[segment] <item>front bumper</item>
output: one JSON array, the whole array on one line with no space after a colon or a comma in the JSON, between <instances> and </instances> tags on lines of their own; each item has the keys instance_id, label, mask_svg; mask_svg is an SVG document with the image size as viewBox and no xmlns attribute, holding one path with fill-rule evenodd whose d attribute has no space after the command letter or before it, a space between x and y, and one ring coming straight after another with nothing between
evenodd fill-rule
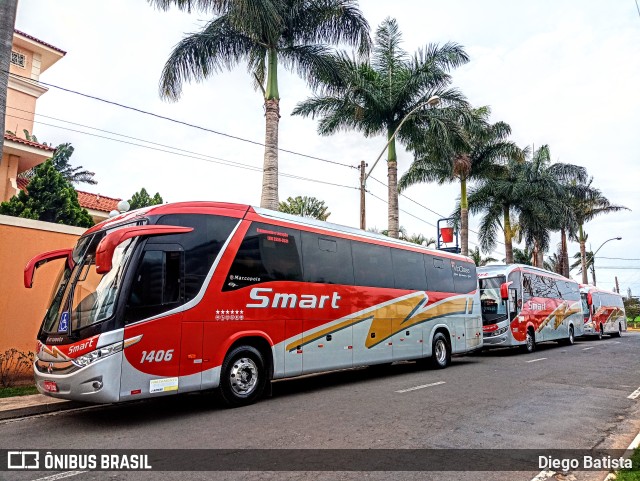
<instances>
[{"instance_id":1,"label":"front bumper","mask_svg":"<svg viewBox=\"0 0 640 481\"><path fill-rule=\"evenodd\" d=\"M56 398L95 403L110 403L119 401L120 382L122 359L123 352L118 352L107 357L95 361L89 365L76 371L66 374L58 374L42 372L34 365L34 374L36 386L40 393ZM52 381L56 383L59 392L50 392L44 388L44 381Z\"/></svg>"}]
</instances>

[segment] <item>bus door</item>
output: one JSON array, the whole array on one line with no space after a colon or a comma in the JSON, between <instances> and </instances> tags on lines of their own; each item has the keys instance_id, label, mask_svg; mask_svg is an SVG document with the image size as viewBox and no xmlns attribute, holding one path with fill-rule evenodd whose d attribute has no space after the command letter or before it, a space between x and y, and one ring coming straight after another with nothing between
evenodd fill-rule
<instances>
[{"instance_id":1,"label":"bus door","mask_svg":"<svg viewBox=\"0 0 640 481\"><path fill-rule=\"evenodd\" d=\"M194 375L179 383L178 376L192 374L199 370L194 362L202 353L202 322L191 323L183 329L183 312L170 313L184 303L184 251L179 244L147 243L142 250L136 270L132 277L125 308L125 345L129 340L132 344L124 349L120 400L142 395L174 394L180 390L200 389L200 375ZM187 359L192 354L196 354L194 359Z\"/></svg>"}]
</instances>

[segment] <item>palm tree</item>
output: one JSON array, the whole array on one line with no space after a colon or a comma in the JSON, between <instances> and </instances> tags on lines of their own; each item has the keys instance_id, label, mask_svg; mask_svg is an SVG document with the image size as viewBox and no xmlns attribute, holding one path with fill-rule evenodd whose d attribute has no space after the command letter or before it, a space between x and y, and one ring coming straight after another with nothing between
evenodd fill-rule
<instances>
[{"instance_id":1,"label":"palm tree","mask_svg":"<svg viewBox=\"0 0 640 481\"><path fill-rule=\"evenodd\" d=\"M595 268L593 260L593 251L586 251L586 248L584 252L581 251L575 254L574 254L573 258L577 260L570 266L571 270L580 267L579 273L582 273L582 284L588 284L588 277L584 273L591 270L592 276L592 281L593 285L596 285ZM586 259L583 265L583 254ZM584 237L588 237L586 233ZM582 266L586 265L586 269Z\"/></svg>"},{"instance_id":2,"label":"palm tree","mask_svg":"<svg viewBox=\"0 0 640 481\"><path fill-rule=\"evenodd\" d=\"M63 177L66 180L72 184L86 183L94 186L98 182L94 179L95 173L87 170L83 170L83 166L74 167L70 164L69 160L74 151L74 147L69 143L64 143L57 146L52 158L53 166ZM20 178L31 179L35 174L35 168L31 168L19 174ZM31 140L38 142L37 138L29 133L25 130L27 136L27 140ZM47 145L45 142L43 145Z\"/></svg>"},{"instance_id":3,"label":"palm tree","mask_svg":"<svg viewBox=\"0 0 640 481\"><path fill-rule=\"evenodd\" d=\"M491 262L497 262L497 259L490 257L482 257L482 255L479 247L474 247L476 248L469 251L469 255L476 265L477 266L484 266Z\"/></svg>"},{"instance_id":4,"label":"palm tree","mask_svg":"<svg viewBox=\"0 0 640 481\"><path fill-rule=\"evenodd\" d=\"M562 271L563 267L562 262L563 262L561 253L553 253L552 255L548 256L543 265L544 269L564 275Z\"/></svg>"},{"instance_id":5,"label":"palm tree","mask_svg":"<svg viewBox=\"0 0 640 481\"><path fill-rule=\"evenodd\" d=\"M371 58L361 61L355 60L343 53L334 58L336 75L320 79L318 94L296 106L292 114L311 118L319 117L318 133L329 136L339 130L359 130L367 137L386 133L387 142L388 192L388 230L391 237L398 238L399 220L396 139L406 145L417 140L419 135L427 134L442 138L448 135L456 135L457 127L452 119L451 110L457 111L466 106L464 98L457 90L448 88L451 81L449 71L469 61L468 57L461 46L454 43L447 43L442 46L430 44L410 57L401 47L402 37L395 19L387 18L377 29ZM441 108L425 108L434 97L440 98Z\"/></svg>"},{"instance_id":6,"label":"palm tree","mask_svg":"<svg viewBox=\"0 0 640 481\"><path fill-rule=\"evenodd\" d=\"M487 106L471 110L469 114L459 114L457 120L464 135L463 142L454 143L458 138L452 138L450 143L435 142L433 136L425 138L425 142L412 145L416 157L408 170L401 178L399 184L400 192L415 183L430 182L444 183L459 181L461 190L459 211L462 255L468 255L468 211L467 184L468 180L492 175L496 165L510 159L519 160L524 153L512 142L505 139L512 133L509 125L501 121L491 125L488 121L491 111Z\"/></svg>"},{"instance_id":7,"label":"palm tree","mask_svg":"<svg viewBox=\"0 0 640 481\"><path fill-rule=\"evenodd\" d=\"M586 246L587 235L584 230L584 224L590 221L598 215L621 211L622 210L631 210L624 206L613 204L603 195L601 191L591 186L593 179L589 179L588 181L581 185L579 189L575 189L575 193L572 199L571 206L577 228L577 235L574 231L574 238L580 243L580 249L582 280L583 285L587 283L587 269Z\"/></svg>"},{"instance_id":8,"label":"palm tree","mask_svg":"<svg viewBox=\"0 0 640 481\"><path fill-rule=\"evenodd\" d=\"M519 215L520 205L524 202L527 187L520 174L522 161L510 160L504 165L499 167L493 176L480 179L469 191L468 200L470 214L482 214L479 230L479 240L482 251L486 253L493 251L497 243L498 231L503 230L506 257L505 261L508 265L514 262L514 255L513 240L517 231L516 226L512 221L513 216Z\"/></svg>"},{"instance_id":9,"label":"palm tree","mask_svg":"<svg viewBox=\"0 0 640 481\"><path fill-rule=\"evenodd\" d=\"M560 231L561 237L558 272L569 278L568 243L568 237L573 237L575 230L576 220L572 207L573 199L582 195L584 190L584 184L588 178L587 172L584 167L566 163L551 163L551 159L549 147L544 145L533 153L531 160L526 163L524 171L529 187L526 206L521 211L520 222L523 227L524 237L529 244L534 246L536 260L535 265L542 268L544 252L549 248L550 231Z\"/></svg>"},{"instance_id":10,"label":"palm tree","mask_svg":"<svg viewBox=\"0 0 640 481\"><path fill-rule=\"evenodd\" d=\"M406 241L412 243L427 247L436 245L436 239L431 237L427 237L422 234L418 233L417 234L413 234L406 237L405 238Z\"/></svg>"},{"instance_id":11,"label":"palm tree","mask_svg":"<svg viewBox=\"0 0 640 481\"><path fill-rule=\"evenodd\" d=\"M326 59L329 49L326 44L346 43L358 47L360 54L367 54L370 46L369 25L358 8L355 0L325 0L318 2L297 0L147 0L165 11L172 5L189 12L194 9L212 13L215 17L199 32L188 35L176 45L162 71L159 92L164 99L176 100L181 96L183 81L200 81L225 69L230 69L245 60L254 80L254 86L263 92L266 123L261 207L278 210L278 127L280 115L277 69L279 63L298 74L313 85L317 76L332 76L331 63Z\"/></svg>"},{"instance_id":12,"label":"palm tree","mask_svg":"<svg viewBox=\"0 0 640 481\"><path fill-rule=\"evenodd\" d=\"M513 248L513 263L523 264L528 265L532 265L533 253L527 246L523 249L517 248Z\"/></svg>"},{"instance_id":13,"label":"palm tree","mask_svg":"<svg viewBox=\"0 0 640 481\"><path fill-rule=\"evenodd\" d=\"M0 134L0 162L1 164L3 151L5 126L5 118L7 99L7 89L9 74L13 37L17 7L17 0L6 0L0 3Z\"/></svg>"},{"instance_id":14,"label":"palm tree","mask_svg":"<svg viewBox=\"0 0 640 481\"><path fill-rule=\"evenodd\" d=\"M298 196L294 198L290 197L285 201L279 203L279 211L304 217L314 218L319 220L326 221L331 214L330 212L327 212L328 208L324 202L314 197Z\"/></svg>"}]
</instances>

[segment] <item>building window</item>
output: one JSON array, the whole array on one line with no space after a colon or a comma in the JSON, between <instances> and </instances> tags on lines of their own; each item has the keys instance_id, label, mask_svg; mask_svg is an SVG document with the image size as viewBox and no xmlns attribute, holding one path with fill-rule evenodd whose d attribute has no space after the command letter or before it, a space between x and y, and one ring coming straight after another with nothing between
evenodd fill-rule
<instances>
[{"instance_id":1,"label":"building window","mask_svg":"<svg viewBox=\"0 0 640 481\"><path fill-rule=\"evenodd\" d=\"M11 53L11 64L13 64L19 67L24 68L26 67L26 56L23 54L13 51Z\"/></svg>"}]
</instances>

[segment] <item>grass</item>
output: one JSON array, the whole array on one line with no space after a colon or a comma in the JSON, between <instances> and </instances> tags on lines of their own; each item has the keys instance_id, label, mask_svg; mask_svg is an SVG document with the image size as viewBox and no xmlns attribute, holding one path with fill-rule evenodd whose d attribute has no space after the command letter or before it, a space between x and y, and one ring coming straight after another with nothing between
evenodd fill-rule
<instances>
[{"instance_id":1,"label":"grass","mask_svg":"<svg viewBox=\"0 0 640 481\"><path fill-rule=\"evenodd\" d=\"M640 447L635 449L635 451L631 458L633 462L633 467L629 470L622 470L617 473L616 481L640 481Z\"/></svg>"},{"instance_id":2,"label":"grass","mask_svg":"<svg viewBox=\"0 0 640 481\"><path fill-rule=\"evenodd\" d=\"M0 388L0 398L5 398L9 397L29 395L38 393L37 388L33 385L28 385L26 386L20 386L4 388Z\"/></svg>"}]
</instances>

